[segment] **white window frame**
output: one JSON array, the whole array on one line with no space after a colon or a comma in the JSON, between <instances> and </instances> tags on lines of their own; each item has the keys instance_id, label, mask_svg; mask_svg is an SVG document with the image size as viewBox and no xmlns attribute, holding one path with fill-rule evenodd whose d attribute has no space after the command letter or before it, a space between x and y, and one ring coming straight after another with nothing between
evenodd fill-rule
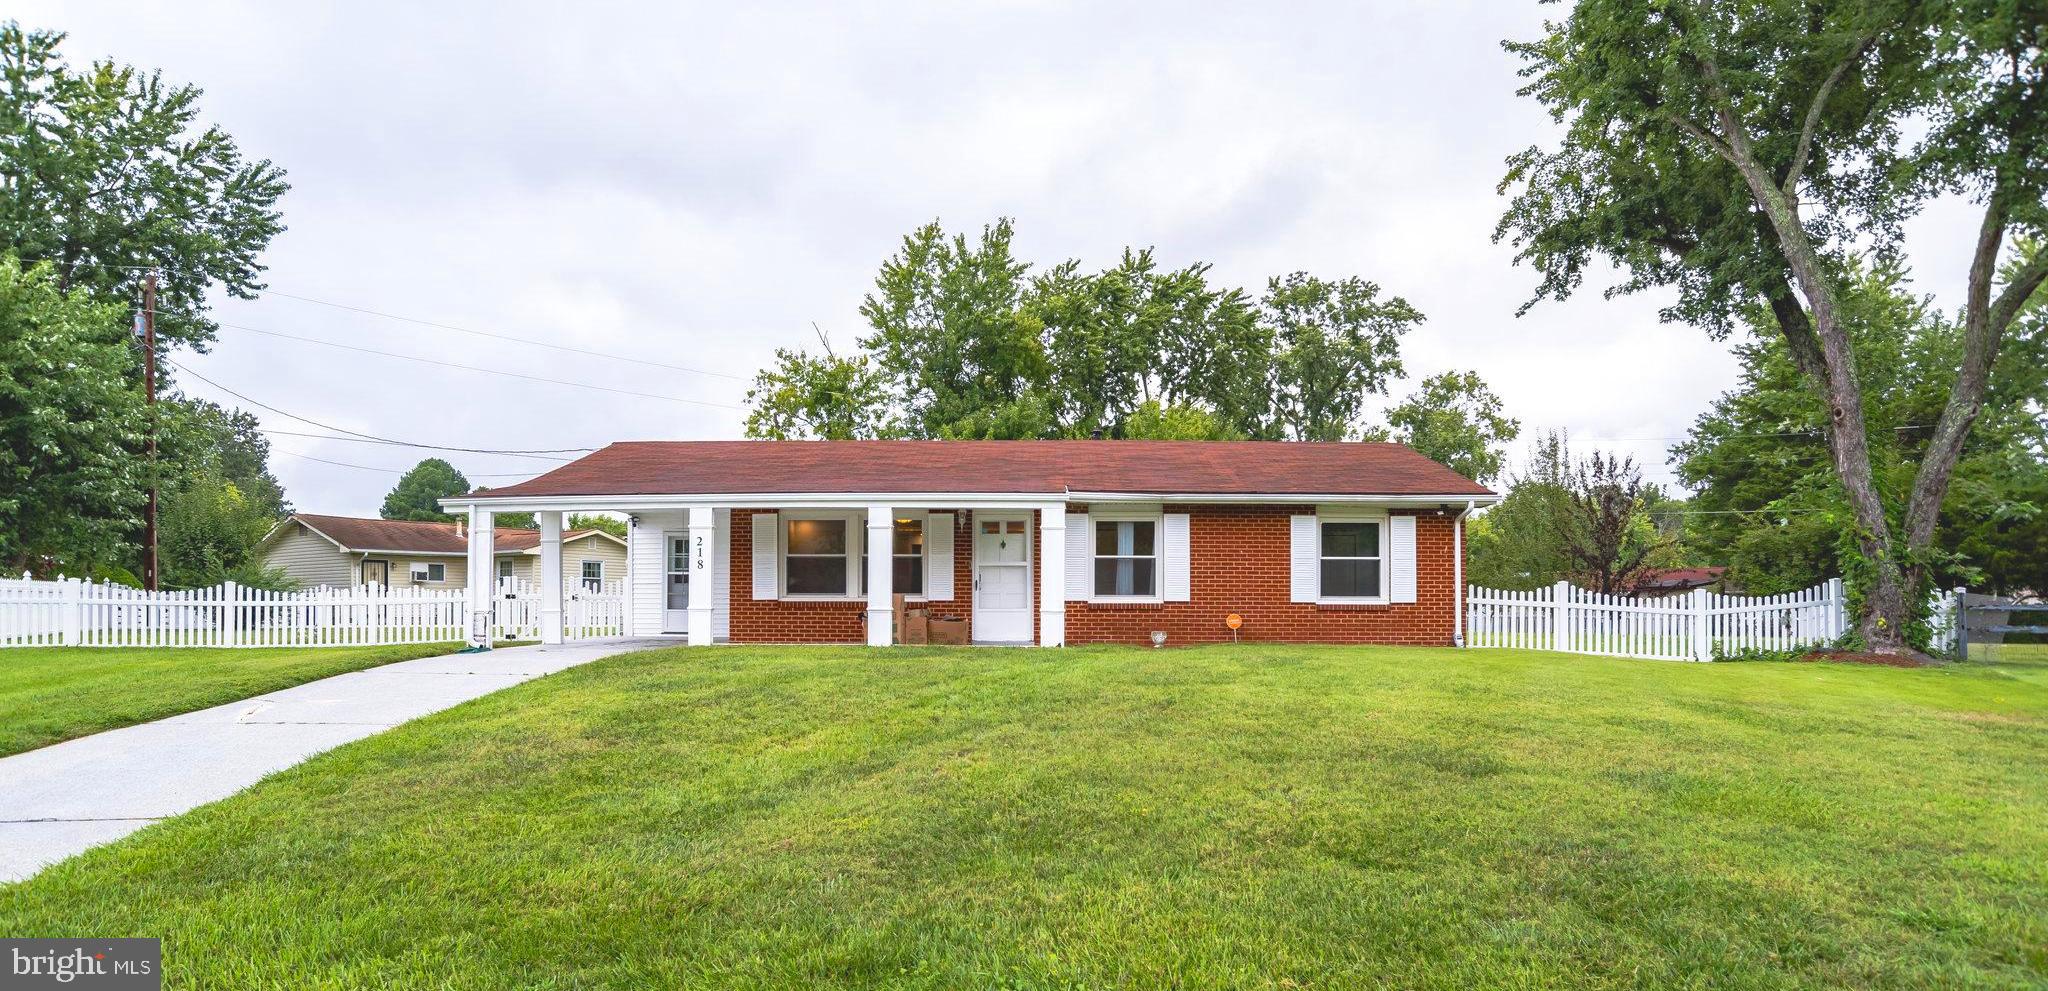
<instances>
[{"instance_id":1,"label":"white window frame","mask_svg":"<svg viewBox=\"0 0 2048 991\"><path fill-rule=\"evenodd\" d=\"M501 557L496 562L494 571L496 579L500 581L516 576L516 561L510 557Z\"/></svg>"},{"instance_id":2,"label":"white window frame","mask_svg":"<svg viewBox=\"0 0 2048 991\"><path fill-rule=\"evenodd\" d=\"M600 559L581 559L579 563L579 588L590 591L602 591L603 583L605 579L604 568L604 561ZM597 568L597 576L593 579L588 573L588 569L594 564Z\"/></svg>"},{"instance_id":3,"label":"white window frame","mask_svg":"<svg viewBox=\"0 0 2048 991\"><path fill-rule=\"evenodd\" d=\"M1317 552L1316 559L1317 603L1333 605L1366 605L1389 604L1391 600L1391 529L1386 513L1356 510L1325 510L1316 513L1316 530ZM1374 523L1378 529L1379 596L1330 596L1322 593L1322 564L1327 558L1323 548L1324 526L1328 523ZM1341 560L1369 560L1366 558L1337 558Z\"/></svg>"},{"instance_id":4,"label":"white window frame","mask_svg":"<svg viewBox=\"0 0 2048 991\"><path fill-rule=\"evenodd\" d=\"M408 571L412 582L416 584L442 584L446 582L446 565L442 562L416 562L410 562ZM432 577L436 568L441 569L441 578Z\"/></svg>"},{"instance_id":5,"label":"white window frame","mask_svg":"<svg viewBox=\"0 0 2048 991\"><path fill-rule=\"evenodd\" d=\"M907 602L927 602L926 592L929 588L931 563L928 558L929 524L929 514L923 511L914 511L910 516L918 525L921 535L920 550L914 554L898 554L893 551L893 529L897 516L892 512L891 556L893 569L895 559L912 558L925 559L925 588L915 593L904 593L892 585L892 592L905 594ZM856 570L859 580L856 586L860 591L858 598L865 600L866 595L868 538L863 516L863 524L860 528L860 552Z\"/></svg>"},{"instance_id":6,"label":"white window frame","mask_svg":"<svg viewBox=\"0 0 2048 991\"><path fill-rule=\"evenodd\" d=\"M777 579L780 598L798 601L865 601L865 596L860 593L860 578L857 572L861 557L859 550L865 537L855 532L864 529L865 513L858 511L784 511L778 513ZM791 523L799 521L843 521L847 528L846 574L846 594L817 593L792 593L789 589L789 528ZM797 555L802 558L827 555Z\"/></svg>"},{"instance_id":7,"label":"white window frame","mask_svg":"<svg viewBox=\"0 0 2048 991\"><path fill-rule=\"evenodd\" d=\"M1090 553L1086 563L1089 594L1087 602L1107 604L1155 604L1164 602L1165 564L1164 543L1165 537L1164 514L1161 509L1150 507L1119 508L1097 503L1090 511L1088 542ZM1154 527L1153 552L1150 556L1154 563L1153 593L1147 595L1125 595L1101 594L1096 591L1095 564L1103 555L1096 543L1096 525L1105 522L1151 522ZM1107 555L1121 560L1123 555Z\"/></svg>"}]
</instances>

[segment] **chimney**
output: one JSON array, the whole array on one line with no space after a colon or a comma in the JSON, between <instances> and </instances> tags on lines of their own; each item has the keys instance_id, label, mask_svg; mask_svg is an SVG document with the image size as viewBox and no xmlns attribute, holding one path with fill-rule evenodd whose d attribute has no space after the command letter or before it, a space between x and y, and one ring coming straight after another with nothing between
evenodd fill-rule
<instances>
[{"instance_id":1,"label":"chimney","mask_svg":"<svg viewBox=\"0 0 2048 991\"><path fill-rule=\"evenodd\" d=\"M455 526L456 536L460 539L466 539L466 517L458 517Z\"/></svg>"}]
</instances>

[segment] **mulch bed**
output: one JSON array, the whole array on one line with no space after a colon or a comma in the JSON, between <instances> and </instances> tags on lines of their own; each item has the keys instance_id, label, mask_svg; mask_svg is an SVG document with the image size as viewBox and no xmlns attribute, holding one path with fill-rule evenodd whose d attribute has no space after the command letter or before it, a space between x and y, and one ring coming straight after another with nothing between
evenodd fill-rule
<instances>
[{"instance_id":1,"label":"mulch bed","mask_svg":"<svg viewBox=\"0 0 2048 991\"><path fill-rule=\"evenodd\" d=\"M1866 664L1908 668L1933 666L1937 663L1930 658L1862 652L1836 651L1815 651L1800 656L1797 660L1809 662L1828 662Z\"/></svg>"}]
</instances>

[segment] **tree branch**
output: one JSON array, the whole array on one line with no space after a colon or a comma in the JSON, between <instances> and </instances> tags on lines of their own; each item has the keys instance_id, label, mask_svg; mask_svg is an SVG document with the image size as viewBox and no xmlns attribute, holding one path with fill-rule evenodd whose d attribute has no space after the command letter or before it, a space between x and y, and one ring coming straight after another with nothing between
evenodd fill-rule
<instances>
[{"instance_id":1,"label":"tree branch","mask_svg":"<svg viewBox=\"0 0 2048 991\"><path fill-rule=\"evenodd\" d=\"M1796 187L1810 156L1812 141L1826 104L1833 90L1876 40L1877 34L1873 31L1861 37L1845 59L1835 66L1819 88L1806 114L1788 173L1781 186L1782 192L1789 198L1796 197Z\"/></svg>"},{"instance_id":2,"label":"tree branch","mask_svg":"<svg viewBox=\"0 0 2048 991\"><path fill-rule=\"evenodd\" d=\"M1905 534L1908 550L1920 550L1930 545L1950 480L1975 419L1980 414L1988 391L1990 375L2007 328L2027 301L2048 279L2048 252L2038 253L2024 264L1994 302L1989 296L2007 225L2009 199L2004 189L1994 190L1985 214L1971 268L1964 324L1964 351L1956 382L1923 455L1906 511Z\"/></svg>"}]
</instances>

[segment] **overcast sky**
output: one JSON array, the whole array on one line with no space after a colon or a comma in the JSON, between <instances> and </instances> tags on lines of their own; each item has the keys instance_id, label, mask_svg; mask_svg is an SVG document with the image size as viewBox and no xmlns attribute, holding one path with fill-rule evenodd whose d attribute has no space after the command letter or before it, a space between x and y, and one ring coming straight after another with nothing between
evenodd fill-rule
<instances>
[{"instance_id":1,"label":"overcast sky","mask_svg":"<svg viewBox=\"0 0 2048 991\"><path fill-rule=\"evenodd\" d=\"M1107 265L1124 246L1153 246L1166 266L1211 261L1219 280L1257 290L1271 274L1360 275L1413 302L1429 319L1404 345L1411 380L1449 368L1476 368L1528 429L1568 428L1579 443L1623 448L1665 480L1664 449L1736 374L1726 345L1656 319L1658 296L1603 300L1598 288L1516 318L1537 277L1489 239L1504 201L1494 192L1506 155L1555 133L1540 107L1515 95L1515 64L1498 42L1535 34L1547 9L1531 3L1254 5L1023 3L672 5L347 4L323 13L285 4L16 2L9 17L68 32L72 62L107 56L204 87L206 116L290 173L283 234L266 253L272 290L405 317L645 359L649 365L573 355L276 296L221 304L218 319L243 327L694 402L680 402L508 378L224 329L212 354L176 359L248 398L336 427L419 442L500 449L598 446L614 440L739 438L745 381L780 346L812 346L814 322L845 349L865 330L856 307L902 235L934 217L954 231L1013 216L1023 258ZM274 467L300 510L373 516L383 494L422 451L276 435ZM1923 290L1950 297L1970 228L1967 214L1938 209L1914 226ZM478 484L506 484L549 463L506 456L449 455ZM266 428L317 432L285 416L263 413ZM247 405L183 375L192 394Z\"/></svg>"}]
</instances>

